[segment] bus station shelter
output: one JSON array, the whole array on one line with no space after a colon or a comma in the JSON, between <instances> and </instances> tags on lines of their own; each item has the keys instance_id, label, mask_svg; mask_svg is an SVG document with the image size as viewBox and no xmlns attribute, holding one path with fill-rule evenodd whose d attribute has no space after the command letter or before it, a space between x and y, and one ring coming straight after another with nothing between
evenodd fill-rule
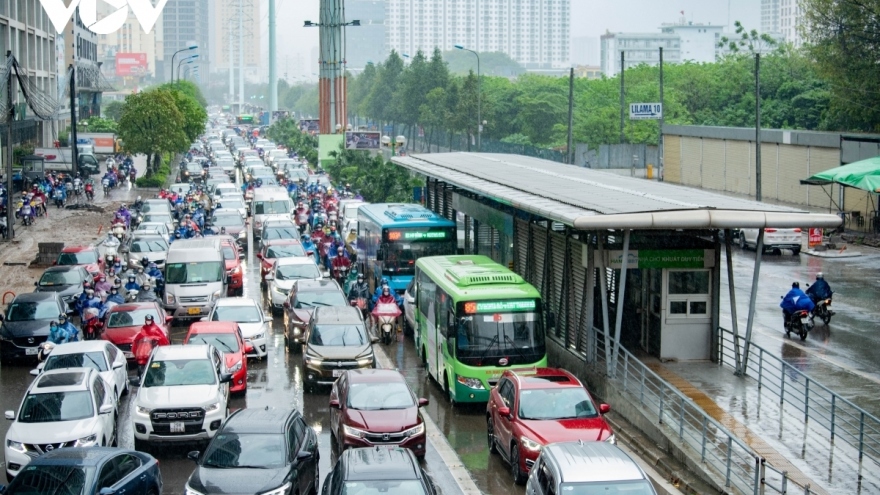
<instances>
[{"instance_id":1,"label":"bus station shelter","mask_svg":"<svg viewBox=\"0 0 880 495\"><path fill-rule=\"evenodd\" d=\"M609 336L615 358L620 345L666 360L717 360L721 281L721 249L726 250L733 333L738 336L731 247L732 230L748 228L836 228L842 221L837 215L818 214L677 185L603 172L520 155L460 152L393 157L391 161L426 180L424 200L428 208L458 223L464 253L486 255L516 271L542 293L546 315L554 314L546 326L549 358L563 351L575 353L590 362L594 327ZM756 258L742 361L747 361L761 256ZM758 253L763 249L763 229L758 236Z\"/></svg>"}]
</instances>

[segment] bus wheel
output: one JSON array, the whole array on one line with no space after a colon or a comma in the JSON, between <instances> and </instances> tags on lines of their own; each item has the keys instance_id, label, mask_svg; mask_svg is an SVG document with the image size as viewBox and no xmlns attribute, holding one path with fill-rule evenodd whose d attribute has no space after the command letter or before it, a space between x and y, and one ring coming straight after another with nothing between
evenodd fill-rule
<instances>
[{"instance_id":1,"label":"bus wheel","mask_svg":"<svg viewBox=\"0 0 880 495\"><path fill-rule=\"evenodd\" d=\"M443 385L444 391L449 400L451 405L455 406L456 402L453 396L450 388L448 379L448 375L444 372L443 377Z\"/></svg>"}]
</instances>

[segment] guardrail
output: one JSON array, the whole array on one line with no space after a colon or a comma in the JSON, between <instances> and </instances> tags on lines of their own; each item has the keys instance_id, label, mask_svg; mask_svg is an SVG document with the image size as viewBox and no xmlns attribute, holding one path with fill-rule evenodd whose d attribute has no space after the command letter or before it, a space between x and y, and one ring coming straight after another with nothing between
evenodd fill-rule
<instances>
[{"instance_id":1,"label":"guardrail","mask_svg":"<svg viewBox=\"0 0 880 495\"><path fill-rule=\"evenodd\" d=\"M786 493L801 493L808 495L815 493L808 487L793 487L786 472L773 467L750 447L732 433L674 386L667 382L624 348L621 347L617 361L609 368L605 359L605 333L593 327L593 354L596 358L595 364L605 370L609 370L608 379L635 400L647 414L653 414L659 423L700 457L700 461L720 479L724 479L724 487L734 492L743 494Z\"/></svg>"}]
</instances>

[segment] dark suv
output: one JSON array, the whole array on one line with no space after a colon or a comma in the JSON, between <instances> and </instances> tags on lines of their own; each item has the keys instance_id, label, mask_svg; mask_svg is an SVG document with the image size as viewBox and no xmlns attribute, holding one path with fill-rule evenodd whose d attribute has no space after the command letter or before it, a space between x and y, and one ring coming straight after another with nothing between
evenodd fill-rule
<instances>
[{"instance_id":1,"label":"dark suv","mask_svg":"<svg viewBox=\"0 0 880 495\"><path fill-rule=\"evenodd\" d=\"M283 306L284 310L284 327L285 341L289 348L295 351L299 350L299 344L305 343L305 336L313 313L317 307L340 306L347 306L348 302L344 293L335 280L328 279L320 280L299 280L294 283Z\"/></svg>"},{"instance_id":2,"label":"dark suv","mask_svg":"<svg viewBox=\"0 0 880 495\"><path fill-rule=\"evenodd\" d=\"M395 493L406 493L412 495L436 495L436 490L427 474L419 467L416 457L411 450L403 448L383 448L375 447L350 449L341 454L331 473L325 479L321 493L325 495L339 495L347 493L378 493L382 492Z\"/></svg>"},{"instance_id":3,"label":"dark suv","mask_svg":"<svg viewBox=\"0 0 880 495\"><path fill-rule=\"evenodd\" d=\"M59 316L67 311L68 307L57 292L34 292L21 294L14 298L7 308L5 316L0 314L0 360L5 361L18 358L36 358L40 344L46 340L49 334L49 328L51 320L57 320Z\"/></svg>"},{"instance_id":4,"label":"dark suv","mask_svg":"<svg viewBox=\"0 0 880 495\"><path fill-rule=\"evenodd\" d=\"M305 422L300 412L296 410L266 407L241 409L230 415L207 447L204 454L197 451L190 452L187 456L199 465L186 483L186 493L317 493L319 455L317 434Z\"/></svg>"},{"instance_id":5,"label":"dark suv","mask_svg":"<svg viewBox=\"0 0 880 495\"><path fill-rule=\"evenodd\" d=\"M375 358L372 347L374 340L369 333L358 309L350 306L317 307L305 336L303 367L303 381L307 390L313 389L316 385L332 385L346 370L375 367Z\"/></svg>"}]
</instances>

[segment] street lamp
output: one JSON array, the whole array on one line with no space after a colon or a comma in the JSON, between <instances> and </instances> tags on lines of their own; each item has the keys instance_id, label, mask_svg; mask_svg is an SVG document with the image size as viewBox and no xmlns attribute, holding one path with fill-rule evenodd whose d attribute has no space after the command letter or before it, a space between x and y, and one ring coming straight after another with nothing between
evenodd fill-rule
<instances>
[{"instance_id":1,"label":"street lamp","mask_svg":"<svg viewBox=\"0 0 880 495\"><path fill-rule=\"evenodd\" d=\"M479 55L476 51L468 49L461 45L453 45L457 49L464 50L472 53L476 56L477 60L478 91L478 134L477 145L478 151L481 151L481 135L482 131L483 123L481 116L481 86L480 63L480 59Z\"/></svg>"},{"instance_id":2,"label":"street lamp","mask_svg":"<svg viewBox=\"0 0 880 495\"><path fill-rule=\"evenodd\" d=\"M402 135L398 135L397 137L393 139L386 135L384 135L380 138L380 142L383 147L391 147L391 156L396 156L396 149L404 147L407 141L406 137Z\"/></svg>"},{"instance_id":3,"label":"street lamp","mask_svg":"<svg viewBox=\"0 0 880 495\"><path fill-rule=\"evenodd\" d=\"M180 75L180 68L184 63L189 64L194 63L192 62L200 56L197 54L195 54L188 57L182 59L177 65L177 72L178 76L177 80L179 83Z\"/></svg>"},{"instance_id":4,"label":"street lamp","mask_svg":"<svg viewBox=\"0 0 880 495\"><path fill-rule=\"evenodd\" d=\"M176 55L185 51L189 51L198 49L198 45L191 45L187 47L177 51L172 55L171 66L171 82L174 82L174 62Z\"/></svg>"}]
</instances>

